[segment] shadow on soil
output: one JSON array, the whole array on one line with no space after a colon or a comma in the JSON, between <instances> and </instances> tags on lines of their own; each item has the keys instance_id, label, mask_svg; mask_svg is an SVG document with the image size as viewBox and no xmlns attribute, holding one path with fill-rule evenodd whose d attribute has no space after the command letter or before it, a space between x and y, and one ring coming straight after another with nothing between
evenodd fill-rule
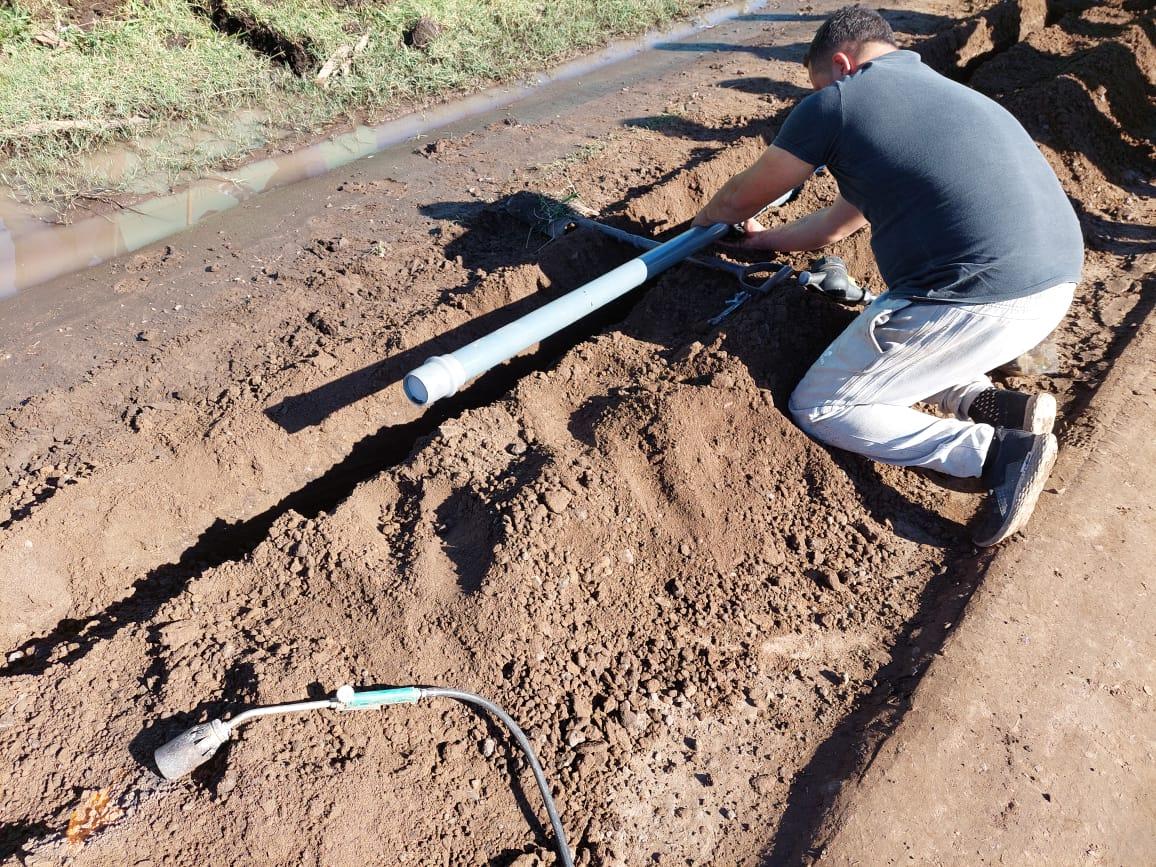
<instances>
[{"instance_id":1,"label":"shadow on soil","mask_svg":"<svg viewBox=\"0 0 1156 867\"><path fill-rule=\"evenodd\" d=\"M213 568L249 555L266 536L276 520L291 510L308 518L333 509L360 484L405 460L421 439L436 431L444 421L502 398L527 373L549 368L567 349L625 315L637 298L637 290L541 343L535 352L523 355L477 379L466 390L433 406L412 422L384 427L355 444L347 457L319 477L252 518L232 524L218 518L176 562L159 566L136 581L129 595L92 616L61 620L51 632L16 647L24 656L2 668L0 678L41 674L54 665L71 663L85 656L97 643L110 639L126 627L150 620L162 605L180 593L190 580ZM299 430L356 399L398 383L406 372L432 355L450 350L514 319L542 303L541 293L508 305L380 363L364 368L313 391L270 408L269 415L289 430ZM564 285L573 288L602 269L598 262L581 260L577 272L559 266ZM463 588L479 580L479 575L462 575ZM609 267L632 256L628 251Z\"/></svg>"},{"instance_id":2,"label":"shadow on soil","mask_svg":"<svg viewBox=\"0 0 1156 867\"><path fill-rule=\"evenodd\" d=\"M929 35L937 33L955 24L957 20L947 16L899 8L878 8L877 10L890 25L895 32L912 35Z\"/></svg>"},{"instance_id":3,"label":"shadow on soil","mask_svg":"<svg viewBox=\"0 0 1156 867\"><path fill-rule=\"evenodd\" d=\"M39 822L21 822L0 824L0 858L19 857L26 854L25 845L32 840L44 838L54 833L58 833L60 829L40 820Z\"/></svg>"},{"instance_id":4,"label":"shadow on soil","mask_svg":"<svg viewBox=\"0 0 1156 867\"><path fill-rule=\"evenodd\" d=\"M482 315L435 338L384 360L378 361L326 383L310 391L288 397L266 409L265 415L289 433L294 433L319 424L339 410L401 382L405 375L432 356L455 350L477 337L518 318L541 304L541 298L526 298Z\"/></svg>"},{"instance_id":5,"label":"shadow on soil","mask_svg":"<svg viewBox=\"0 0 1156 867\"><path fill-rule=\"evenodd\" d=\"M786 107L758 117L725 127L707 125L678 114L665 114L628 118L622 121L623 126L657 132L672 138L708 143L732 143L748 137L758 136L770 143L791 108ZM808 95L811 91L793 84L766 77L753 77L732 79L717 83L721 87L737 90L766 98L770 103L787 102L791 105ZM699 159L689 162L679 169L690 168L703 160ZM714 156L713 152L706 152L705 157ZM659 181L652 185L664 183Z\"/></svg>"},{"instance_id":6,"label":"shadow on soil","mask_svg":"<svg viewBox=\"0 0 1156 867\"><path fill-rule=\"evenodd\" d=\"M806 863L821 856L821 850L812 847L814 835L842 786L852 778L866 773L883 745L901 722L911 706L912 697L931 659L938 653L982 579L993 555L983 554L953 558L950 565L926 583L916 614L904 627L890 653L890 657L875 675L876 688L860 698L827 739L820 744L808 763L792 782L787 803L772 843L760 861L767 866Z\"/></svg>"}]
</instances>

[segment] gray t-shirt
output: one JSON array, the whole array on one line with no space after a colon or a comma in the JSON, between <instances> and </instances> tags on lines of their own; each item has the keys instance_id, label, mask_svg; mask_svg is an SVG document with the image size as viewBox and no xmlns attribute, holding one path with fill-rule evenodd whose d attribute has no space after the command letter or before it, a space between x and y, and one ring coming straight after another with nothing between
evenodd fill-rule
<instances>
[{"instance_id":1,"label":"gray t-shirt","mask_svg":"<svg viewBox=\"0 0 1156 867\"><path fill-rule=\"evenodd\" d=\"M845 199L861 211L871 224L873 252L892 297L978 303L1021 297L1063 282L1079 282L1084 246L1078 220L1056 176L1019 122L996 102L931 70L914 52L898 50L879 57L850 76L805 98L790 114L773 143L811 165L827 165Z\"/></svg>"}]
</instances>

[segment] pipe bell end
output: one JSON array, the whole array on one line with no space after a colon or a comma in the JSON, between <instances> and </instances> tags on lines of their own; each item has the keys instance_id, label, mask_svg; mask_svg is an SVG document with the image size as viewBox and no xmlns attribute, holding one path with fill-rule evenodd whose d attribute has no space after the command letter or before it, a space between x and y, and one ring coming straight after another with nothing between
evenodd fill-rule
<instances>
[{"instance_id":1,"label":"pipe bell end","mask_svg":"<svg viewBox=\"0 0 1156 867\"><path fill-rule=\"evenodd\" d=\"M426 406L442 398L455 394L468 379L467 373L459 361L451 355L432 357L424 364L407 374L403 381L403 388L410 401L419 406Z\"/></svg>"}]
</instances>

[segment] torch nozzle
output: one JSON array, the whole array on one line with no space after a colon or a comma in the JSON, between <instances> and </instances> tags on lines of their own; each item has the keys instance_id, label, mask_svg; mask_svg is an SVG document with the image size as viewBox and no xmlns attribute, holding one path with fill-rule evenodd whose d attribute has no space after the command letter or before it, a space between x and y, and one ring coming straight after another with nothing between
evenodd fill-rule
<instances>
[{"instance_id":1,"label":"torch nozzle","mask_svg":"<svg viewBox=\"0 0 1156 867\"><path fill-rule=\"evenodd\" d=\"M157 768L166 779L173 780L183 777L211 758L223 744L229 740L231 729L230 725L218 719L214 719L189 728L154 751Z\"/></svg>"}]
</instances>

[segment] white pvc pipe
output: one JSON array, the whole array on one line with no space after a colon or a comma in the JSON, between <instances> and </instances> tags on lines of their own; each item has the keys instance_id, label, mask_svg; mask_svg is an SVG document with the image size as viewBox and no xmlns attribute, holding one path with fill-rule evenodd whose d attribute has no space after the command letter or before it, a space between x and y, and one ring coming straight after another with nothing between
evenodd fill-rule
<instances>
[{"instance_id":1,"label":"white pvc pipe","mask_svg":"<svg viewBox=\"0 0 1156 867\"><path fill-rule=\"evenodd\" d=\"M457 392L465 383L531 347L633 289L672 265L691 256L729 231L727 224L717 224L707 228L694 227L600 277L450 354L433 357L405 377L403 387L408 399L421 407Z\"/></svg>"}]
</instances>

